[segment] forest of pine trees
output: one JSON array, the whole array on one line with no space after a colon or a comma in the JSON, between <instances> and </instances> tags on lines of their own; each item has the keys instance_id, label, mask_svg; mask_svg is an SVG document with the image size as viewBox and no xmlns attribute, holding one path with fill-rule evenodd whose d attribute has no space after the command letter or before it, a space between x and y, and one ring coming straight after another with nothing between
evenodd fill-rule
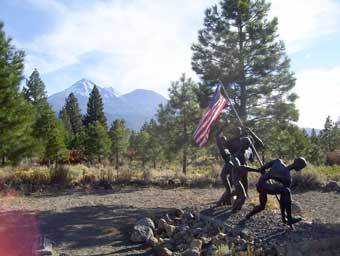
<instances>
[{"instance_id":1,"label":"forest of pine trees","mask_svg":"<svg viewBox=\"0 0 340 256\"><path fill-rule=\"evenodd\" d=\"M278 22L276 18L268 19L269 5L262 1L250 1L248 5L238 6L234 0L224 0L220 4L206 10L203 27L198 33L198 42L192 45L192 67L200 78L200 84L183 75L177 80L169 84L169 102L165 105L160 105L156 116L144 124L140 131L133 131L127 128L124 120L118 119L109 125L105 116L103 102L98 89L95 85L89 97L86 114L82 116L77 99L73 93L68 96L60 113L55 113L47 101L46 87L40 76L38 70L34 70L22 88L24 61L24 52L16 49L11 40L4 32L3 24L0 22L0 165L17 164L24 160L49 165L56 165L63 163L82 162L88 164L109 163L117 169L123 164L138 162L142 167L149 166L154 168L169 163L178 162L184 175L189 165L201 159L218 159L218 152L215 142L216 133L222 131L227 137L237 124L234 114L227 108L211 131L210 140L207 147L201 148L194 144L192 136L217 83L222 82L245 125L253 129L266 145L262 153L267 158L276 157L289 160L301 155L314 164L324 164L326 153L340 148L340 121L334 122L329 116L325 122L324 129L318 134L314 128L310 134L293 124L298 120L298 111L294 103L298 96L291 92L295 85L294 75L290 70L290 61L285 52L284 44L278 40L277 26Z\"/></svg>"}]
</instances>

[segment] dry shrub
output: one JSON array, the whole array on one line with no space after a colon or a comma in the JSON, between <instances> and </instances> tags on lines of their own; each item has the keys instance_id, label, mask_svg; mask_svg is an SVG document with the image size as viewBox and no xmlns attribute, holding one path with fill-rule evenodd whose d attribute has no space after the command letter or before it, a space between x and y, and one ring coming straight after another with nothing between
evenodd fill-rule
<instances>
[{"instance_id":1,"label":"dry shrub","mask_svg":"<svg viewBox=\"0 0 340 256\"><path fill-rule=\"evenodd\" d=\"M15 185L25 184L40 185L46 185L50 183L51 182L51 178L49 169L46 167L36 167L33 169L28 169L30 170L22 169L17 169L16 171L12 172L6 176L4 178L8 184Z\"/></svg>"},{"instance_id":2,"label":"dry shrub","mask_svg":"<svg viewBox=\"0 0 340 256\"><path fill-rule=\"evenodd\" d=\"M154 178L154 174L155 170L153 169L146 169L145 171L144 169L143 176L143 180L144 184L150 184L152 183Z\"/></svg>"},{"instance_id":3,"label":"dry shrub","mask_svg":"<svg viewBox=\"0 0 340 256\"><path fill-rule=\"evenodd\" d=\"M132 181L133 177L133 175L132 171L131 171L127 168L119 168L121 169L117 170L117 174L116 181L118 183L128 183Z\"/></svg>"},{"instance_id":4,"label":"dry shrub","mask_svg":"<svg viewBox=\"0 0 340 256\"><path fill-rule=\"evenodd\" d=\"M86 175L85 173L80 181L80 183L85 185L88 184L94 184L96 181L96 177L95 175L91 173L87 173Z\"/></svg>"},{"instance_id":5,"label":"dry shrub","mask_svg":"<svg viewBox=\"0 0 340 256\"><path fill-rule=\"evenodd\" d=\"M326 177L319 172L313 169L309 168L305 169L307 170L303 170L294 174L293 177L293 181L292 188L293 188L300 190L312 190L319 189L324 181Z\"/></svg>"},{"instance_id":6,"label":"dry shrub","mask_svg":"<svg viewBox=\"0 0 340 256\"><path fill-rule=\"evenodd\" d=\"M86 166L81 164L76 164L78 165L68 165L69 171L69 178L73 181L78 181L82 180L85 174L90 173L90 169Z\"/></svg>"},{"instance_id":7,"label":"dry shrub","mask_svg":"<svg viewBox=\"0 0 340 256\"><path fill-rule=\"evenodd\" d=\"M34 169L32 174L31 176L31 180L30 184L43 185L47 185L51 183L51 181L50 170L46 167L39 167Z\"/></svg>"},{"instance_id":8,"label":"dry shrub","mask_svg":"<svg viewBox=\"0 0 340 256\"><path fill-rule=\"evenodd\" d=\"M51 184L56 184L63 185L67 184L71 181L69 175L69 167L64 165L60 165L53 169L51 169Z\"/></svg>"}]
</instances>

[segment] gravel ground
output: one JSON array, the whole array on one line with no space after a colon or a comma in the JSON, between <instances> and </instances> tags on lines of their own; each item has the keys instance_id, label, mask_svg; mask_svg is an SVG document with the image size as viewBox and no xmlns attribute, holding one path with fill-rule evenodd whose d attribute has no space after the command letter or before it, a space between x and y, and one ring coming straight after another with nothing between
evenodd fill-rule
<instances>
[{"instance_id":1,"label":"gravel ground","mask_svg":"<svg viewBox=\"0 0 340 256\"><path fill-rule=\"evenodd\" d=\"M161 189L157 187L140 188L122 187L112 191L98 190L91 191L77 190L21 196L16 195L0 197L0 239L4 239L19 252L15 255L26 255L31 245L32 239L41 232L55 242L55 247L58 253L66 253L73 256L82 255L98 256L119 255L151 255L146 249L129 242L129 234L137 218L146 216L155 217L173 208L188 208L202 211L204 213L234 226L254 206L249 199L242 211L236 214L231 214L229 207L213 208L214 203L224 191L220 188L203 188L187 189L183 188L169 189ZM303 215L307 222L296 224L296 231L290 231L281 224L279 214L269 210L263 211L244 225L263 242L281 243L340 236L340 193L324 193L316 191L294 194L293 198L303 206ZM251 196L256 196L255 191L250 191Z\"/></svg>"}]
</instances>

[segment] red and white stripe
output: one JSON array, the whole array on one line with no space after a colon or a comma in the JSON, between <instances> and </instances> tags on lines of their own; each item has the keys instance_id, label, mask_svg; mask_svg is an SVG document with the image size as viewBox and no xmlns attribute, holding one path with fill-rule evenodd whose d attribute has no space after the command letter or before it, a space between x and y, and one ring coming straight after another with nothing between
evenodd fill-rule
<instances>
[{"instance_id":1,"label":"red and white stripe","mask_svg":"<svg viewBox=\"0 0 340 256\"><path fill-rule=\"evenodd\" d=\"M225 98L221 96L220 98L212 108L204 115L199 123L199 124L194 133L193 138L196 143L201 147L205 145L206 145L212 124L214 123L227 103L226 99Z\"/></svg>"}]
</instances>

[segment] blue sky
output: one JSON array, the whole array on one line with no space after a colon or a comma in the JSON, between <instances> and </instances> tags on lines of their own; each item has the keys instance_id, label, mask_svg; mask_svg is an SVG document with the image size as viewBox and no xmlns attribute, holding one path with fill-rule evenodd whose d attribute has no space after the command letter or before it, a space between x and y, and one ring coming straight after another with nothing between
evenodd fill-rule
<instances>
[{"instance_id":1,"label":"blue sky","mask_svg":"<svg viewBox=\"0 0 340 256\"><path fill-rule=\"evenodd\" d=\"M82 78L87 78L102 86L111 86L123 94L137 88L151 89L166 96L171 81L177 80L183 72L197 80L190 64L192 53L189 46L197 40L197 32L202 26L205 9L218 1L212 0L51 0L0 0L0 20L4 22L7 35L11 36L15 45L26 52L25 76L29 76L35 67L39 70L50 94L60 91ZM287 53L291 60L291 68L297 79L295 90L300 97L297 103L300 113L299 126L321 128L328 114L336 121L340 114L340 0L272 0L271 17L278 16L280 38L286 43Z\"/></svg>"}]
</instances>

